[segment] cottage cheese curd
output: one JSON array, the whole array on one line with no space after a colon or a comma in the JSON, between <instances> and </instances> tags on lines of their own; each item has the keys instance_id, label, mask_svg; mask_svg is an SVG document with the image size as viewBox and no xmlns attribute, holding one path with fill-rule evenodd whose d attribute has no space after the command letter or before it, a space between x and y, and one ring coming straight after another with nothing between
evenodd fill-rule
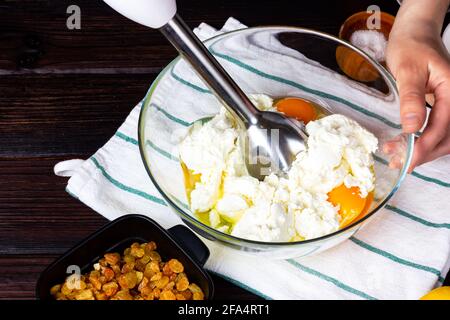
<instances>
[{"instance_id":1,"label":"cottage cheese curd","mask_svg":"<svg viewBox=\"0 0 450 320\"><path fill-rule=\"evenodd\" d=\"M212 227L242 238L268 242L282 242L316 238L333 232L339 229L341 218L338 207L328 201L328 192L343 184L349 188L357 186L363 199L374 189L373 157L372 153L376 151L378 143L377 138L354 121L340 114L330 115L308 123L306 129L309 136L306 150L299 153L286 177L279 177L273 174L260 181L250 176L246 170L235 122L223 107L220 112L207 123L194 125L179 146L180 159L191 175L197 178L195 183L188 192L191 209L195 214L202 215ZM262 94L249 96L258 109L275 111L271 97Z\"/></svg>"}]
</instances>

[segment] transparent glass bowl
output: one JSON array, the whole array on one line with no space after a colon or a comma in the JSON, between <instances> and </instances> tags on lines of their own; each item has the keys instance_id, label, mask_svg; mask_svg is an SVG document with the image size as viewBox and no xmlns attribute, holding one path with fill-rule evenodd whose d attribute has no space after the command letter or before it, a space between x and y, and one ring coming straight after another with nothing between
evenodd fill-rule
<instances>
[{"instance_id":1,"label":"transparent glass bowl","mask_svg":"<svg viewBox=\"0 0 450 320\"><path fill-rule=\"evenodd\" d=\"M220 35L206 41L206 45L239 85L247 93L263 93L275 97L295 96L313 100L333 112L343 114L355 120L376 135L380 142L374 168L376 176L375 197L369 212L345 228L319 238L298 242L274 243L254 241L235 237L216 230L200 222L189 209L187 200L183 174L178 157L178 145L192 123L197 120L215 115L221 107L215 97L180 56L167 66L153 83L144 101L139 120L139 145L144 165L152 181L172 209L197 233L208 239L238 250L278 259L306 256L323 251L338 244L351 236L367 223L374 214L381 209L396 191L406 174L413 150L413 135L402 135L400 123L399 97L393 77L380 65L363 52L344 41L329 35L307 29L274 26L245 29ZM394 140L389 154L383 153L383 143ZM395 161L402 164L400 169L391 168L388 164L394 156Z\"/></svg>"}]
</instances>

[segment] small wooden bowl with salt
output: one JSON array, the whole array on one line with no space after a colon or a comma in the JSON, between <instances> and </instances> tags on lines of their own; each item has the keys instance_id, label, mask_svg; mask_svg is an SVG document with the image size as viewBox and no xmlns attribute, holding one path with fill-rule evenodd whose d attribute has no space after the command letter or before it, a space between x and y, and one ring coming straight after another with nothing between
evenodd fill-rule
<instances>
[{"instance_id":1,"label":"small wooden bowl with salt","mask_svg":"<svg viewBox=\"0 0 450 320\"><path fill-rule=\"evenodd\" d=\"M342 25L339 34L340 38L351 43L365 52L375 60L386 67L385 56L385 52L390 32L394 23L395 17L381 11L379 17L380 17L379 24L371 23L374 17L372 12L359 12L349 17ZM378 71L361 55L343 46L339 46L336 51L336 56L337 62L342 71L348 76L358 81L365 82L375 81L380 75Z\"/></svg>"}]
</instances>

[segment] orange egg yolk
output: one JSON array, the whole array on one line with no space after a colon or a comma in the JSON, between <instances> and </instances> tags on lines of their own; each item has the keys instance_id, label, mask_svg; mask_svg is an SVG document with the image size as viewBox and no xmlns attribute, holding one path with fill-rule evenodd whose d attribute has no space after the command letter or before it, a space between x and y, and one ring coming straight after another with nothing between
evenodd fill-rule
<instances>
[{"instance_id":1,"label":"orange egg yolk","mask_svg":"<svg viewBox=\"0 0 450 320\"><path fill-rule=\"evenodd\" d=\"M275 105L278 111L283 113L287 116L295 118L300 121L302 121L306 124L309 122L317 119L317 114L316 110L313 105L313 104L305 100L297 98L285 98L278 101Z\"/></svg>"},{"instance_id":2,"label":"orange egg yolk","mask_svg":"<svg viewBox=\"0 0 450 320\"><path fill-rule=\"evenodd\" d=\"M330 202L335 206L340 206L339 212L342 219L340 225L341 229L342 228L348 225L358 217L363 211L368 209L366 205L369 197L363 198L360 195L360 191L359 187L354 187L348 188L343 184L333 189L328 194L328 201Z\"/></svg>"}]
</instances>

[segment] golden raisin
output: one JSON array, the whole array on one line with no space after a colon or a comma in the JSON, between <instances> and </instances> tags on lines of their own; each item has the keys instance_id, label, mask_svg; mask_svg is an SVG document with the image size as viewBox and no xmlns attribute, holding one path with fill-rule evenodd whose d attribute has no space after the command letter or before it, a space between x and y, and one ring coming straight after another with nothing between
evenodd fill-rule
<instances>
[{"instance_id":1,"label":"golden raisin","mask_svg":"<svg viewBox=\"0 0 450 320\"><path fill-rule=\"evenodd\" d=\"M155 261L159 262L161 261L161 257L158 252L154 251L149 252L148 254L150 257L152 261Z\"/></svg>"},{"instance_id":2,"label":"golden raisin","mask_svg":"<svg viewBox=\"0 0 450 320\"><path fill-rule=\"evenodd\" d=\"M149 282L148 278L144 276L142 280L139 284L138 289L139 292L143 292L142 291L146 286L147 288L147 286Z\"/></svg>"},{"instance_id":3,"label":"golden raisin","mask_svg":"<svg viewBox=\"0 0 450 320\"><path fill-rule=\"evenodd\" d=\"M136 273L137 280L137 284L138 284L142 281L143 277L143 273L139 271L134 272Z\"/></svg>"},{"instance_id":4,"label":"golden raisin","mask_svg":"<svg viewBox=\"0 0 450 320\"><path fill-rule=\"evenodd\" d=\"M62 286L59 284L54 286L50 289L51 296L52 295L56 295L60 290Z\"/></svg>"},{"instance_id":5,"label":"golden raisin","mask_svg":"<svg viewBox=\"0 0 450 320\"><path fill-rule=\"evenodd\" d=\"M57 300L67 300L66 296L62 293L61 292L57 292L55 296Z\"/></svg>"},{"instance_id":6,"label":"golden raisin","mask_svg":"<svg viewBox=\"0 0 450 320\"><path fill-rule=\"evenodd\" d=\"M108 253L104 255L104 257L107 263L112 266L118 264L120 261L120 254L116 253Z\"/></svg>"},{"instance_id":7,"label":"golden raisin","mask_svg":"<svg viewBox=\"0 0 450 320\"><path fill-rule=\"evenodd\" d=\"M175 281L177 278L177 274L174 273L169 276L170 281Z\"/></svg>"},{"instance_id":8,"label":"golden raisin","mask_svg":"<svg viewBox=\"0 0 450 320\"><path fill-rule=\"evenodd\" d=\"M144 253L144 256L139 260L141 264L142 263L144 265L145 265L150 262L151 259L149 255L145 255Z\"/></svg>"},{"instance_id":9,"label":"golden raisin","mask_svg":"<svg viewBox=\"0 0 450 320\"><path fill-rule=\"evenodd\" d=\"M170 259L168 263L169 267L172 271L176 273L180 273L184 271L184 268L180 261L179 261L176 259Z\"/></svg>"},{"instance_id":10,"label":"golden raisin","mask_svg":"<svg viewBox=\"0 0 450 320\"><path fill-rule=\"evenodd\" d=\"M113 297L114 300L133 300L133 298L128 290L119 290Z\"/></svg>"},{"instance_id":11,"label":"golden raisin","mask_svg":"<svg viewBox=\"0 0 450 320\"><path fill-rule=\"evenodd\" d=\"M81 280L80 282L79 280L79 286L78 290L82 290L86 289L86 285L87 286L85 281Z\"/></svg>"},{"instance_id":12,"label":"golden raisin","mask_svg":"<svg viewBox=\"0 0 450 320\"><path fill-rule=\"evenodd\" d=\"M103 284L107 282L106 277L103 275L102 274L99 278L100 283Z\"/></svg>"},{"instance_id":13,"label":"golden raisin","mask_svg":"<svg viewBox=\"0 0 450 320\"><path fill-rule=\"evenodd\" d=\"M199 292L194 292L193 295L193 300L204 300L204 296L202 292L201 291Z\"/></svg>"},{"instance_id":14,"label":"golden raisin","mask_svg":"<svg viewBox=\"0 0 450 320\"><path fill-rule=\"evenodd\" d=\"M118 281L122 289L130 289L134 288L137 284L137 277L136 272L132 271L127 273L126 273L119 276Z\"/></svg>"},{"instance_id":15,"label":"golden raisin","mask_svg":"<svg viewBox=\"0 0 450 320\"><path fill-rule=\"evenodd\" d=\"M176 289L179 291L183 291L187 290L189 286L189 282L187 278L188 277L181 277L176 283Z\"/></svg>"},{"instance_id":16,"label":"golden raisin","mask_svg":"<svg viewBox=\"0 0 450 320\"><path fill-rule=\"evenodd\" d=\"M151 292L143 297L145 298L143 299L148 300L154 300L155 297L154 296L153 292Z\"/></svg>"},{"instance_id":17,"label":"golden raisin","mask_svg":"<svg viewBox=\"0 0 450 320\"><path fill-rule=\"evenodd\" d=\"M61 290L61 292L65 295L67 295L71 293L72 291L73 290L69 288L67 284L67 282L65 282L62 287Z\"/></svg>"},{"instance_id":18,"label":"golden raisin","mask_svg":"<svg viewBox=\"0 0 450 320\"><path fill-rule=\"evenodd\" d=\"M90 272L88 276L88 279L93 278L99 278L101 274L101 272L97 270L94 270Z\"/></svg>"},{"instance_id":19,"label":"golden raisin","mask_svg":"<svg viewBox=\"0 0 450 320\"><path fill-rule=\"evenodd\" d=\"M170 268L169 264L165 264L162 270L163 270L163 275L169 276L173 274L174 273L172 269Z\"/></svg>"},{"instance_id":20,"label":"golden raisin","mask_svg":"<svg viewBox=\"0 0 450 320\"><path fill-rule=\"evenodd\" d=\"M192 282L189 286L189 290L194 293L197 292L202 292L201 288L197 285L193 283Z\"/></svg>"},{"instance_id":21,"label":"golden raisin","mask_svg":"<svg viewBox=\"0 0 450 320\"><path fill-rule=\"evenodd\" d=\"M119 288L118 284L115 282L108 282L102 286L102 289L108 297L110 297L116 294Z\"/></svg>"},{"instance_id":22,"label":"golden raisin","mask_svg":"<svg viewBox=\"0 0 450 320\"><path fill-rule=\"evenodd\" d=\"M127 255L125 255L123 259L125 263L134 263L136 258L129 254Z\"/></svg>"},{"instance_id":23,"label":"golden raisin","mask_svg":"<svg viewBox=\"0 0 450 320\"><path fill-rule=\"evenodd\" d=\"M104 292L98 292L96 293L95 294L95 299L98 300L108 300L108 295Z\"/></svg>"},{"instance_id":24,"label":"golden raisin","mask_svg":"<svg viewBox=\"0 0 450 320\"><path fill-rule=\"evenodd\" d=\"M176 296L175 295L172 291L166 290L165 290L161 292L160 296L160 300L176 300Z\"/></svg>"},{"instance_id":25,"label":"golden raisin","mask_svg":"<svg viewBox=\"0 0 450 320\"><path fill-rule=\"evenodd\" d=\"M173 290L173 289L175 285L176 284L172 281L170 281L164 288L164 290Z\"/></svg>"},{"instance_id":26,"label":"golden raisin","mask_svg":"<svg viewBox=\"0 0 450 320\"><path fill-rule=\"evenodd\" d=\"M161 279L157 280L156 284L156 288L161 289L163 289L169 282L169 278L167 276L163 276Z\"/></svg>"},{"instance_id":27,"label":"golden raisin","mask_svg":"<svg viewBox=\"0 0 450 320\"><path fill-rule=\"evenodd\" d=\"M141 246L139 243L135 242L131 245L130 249L136 248L140 248Z\"/></svg>"},{"instance_id":28,"label":"golden raisin","mask_svg":"<svg viewBox=\"0 0 450 320\"><path fill-rule=\"evenodd\" d=\"M111 267L111 268L115 274L116 275L120 274L121 272L120 266L118 265L114 265L112 266Z\"/></svg>"},{"instance_id":29,"label":"golden raisin","mask_svg":"<svg viewBox=\"0 0 450 320\"><path fill-rule=\"evenodd\" d=\"M163 273L159 272L155 274L149 279L152 281L157 281L161 279L162 278L162 274Z\"/></svg>"},{"instance_id":30,"label":"golden raisin","mask_svg":"<svg viewBox=\"0 0 450 320\"><path fill-rule=\"evenodd\" d=\"M99 261L99 265L102 267L106 267L107 265L106 259L105 258L101 258Z\"/></svg>"},{"instance_id":31,"label":"golden raisin","mask_svg":"<svg viewBox=\"0 0 450 320\"><path fill-rule=\"evenodd\" d=\"M100 280L99 281L99 277L97 277L90 275L89 280L92 285L96 290L100 290L102 288L102 284Z\"/></svg>"},{"instance_id":32,"label":"golden raisin","mask_svg":"<svg viewBox=\"0 0 450 320\"><path fill-rule=\"evenodd\" d=\"M113 278L114 280L115 275L114 271L110 268L107 267L103 269L103 275L105 276L106 282L108 282L112 280Z\"/></svg>"},{"instance_id":33,"label":"golden raisin","mask_svg":"<svg viewBox=\"0 0 450 320\"><path fill-rule=\"evenodd\" d=\"M160 272L159 264L157 262L151 261L151 262L147 264L144 271L144 275L150 278L155 274L159 272Z\"/></svg>"},{"instance_id":34,"label":"golden raisin","mask_svg":"<svg viewBox=\"0 0 450 320\"><path fill-rule=\"evenodd\" d=\"M147 286L146 286L144 287L143 287L140 291L143 296L147 296L152 295L153 298L153 289L152 289Z\"/></svg>"},{"instance_id":35,"label":"golden raisin","mask_svg":"<svg viewBox=\"0 0 450 320\"><path fill-rule=\"evenodd\" d=\"M148 243L144 243L143 246L143 248L146 254L148 254L148 253L157 249L156 243L152 241Z\"/></svg>"},{"instance_id":36,"label":"golden raisin","mask_svg":"<svg viewBox=\"0 0 450 320\"><path fill-rule=\"evenodd\" d=\"M182 292L179 292L184 296L186 300L191 300L192 298L192 292L188 290L186 290Z\"/></svg>"},{"instance_id":37,"label":"golden raisin","mask_svg":"<svg viewBox=\"0 0 450 320\"><path fill-rule=\"evenodd\" d=\"M75 296L75 299L78 300L94 300L94 297L92 291L88 289L87 289L79 291Z\"/></svg>"},{"instance_id":38,"label":"golden raisin","mask_svg":"<svg viewBox=\"0 0 450 320\"><path fill-rule=\"evenodd\" d=\"M121 271L123 273L127 273L133 271L134 267L135 267L135 263L127 263L123 265Z\"/></svg>"},{"instance_id":39,"label":"golden raisin","mask_svg":"<svg viewBox=\"0 0 450 320\"><path fill-rule=\"evenodd\" d=\"M186 300L186 299L183 294L179 293L176 294L176 299L179 300Z\"/></svg>"},{"instance_id":40,"label":"golden raisin","mask_svg":"<svg viewBox=\"0 0 450 320\"><path fill-rule=\"evenodd\" d=\"M153 281L149 282L147 286L152 289L152 290L156 288L156 285L157 281Z\"/></svg>"},{"instance_id":41,"label":"golden raisin","mask_svg":"<svg viewBox=\"0 0 450 320\"><path fill-rule=\"evenodd\" d=\"M161 293L160 289L155 289L154 288L153 293L154 298L158 298L159 300L160 295L160 291Z\"/></svg>"},{"instance_id":42,"label":"golden raisin","mask_svg":"<svg viewBox=\"0 0 450 320\"><path fill-rule=\"evenodd\" d=\"M146 265L147 264L142 263L140 260L140 259L136 261L135 264L135 269L139 271L144 272Z\"/></svg>"},{"instance_id":43,"label":"golden raisin","mask_svg":"<svg viewBox=\"0 0 450 320\"><path fill-rule=\"evenodd\" d=\"M130 254L134 257L137 258L141 258L143 257L145 253L144 249L143 249L139 247L132 247L131 250Z\"/></svg>"},{"instance_id":44,"label":"golden raisin","mask_svg":"<svg viewBox=\"0 0 450 320\"><path fill-rule=\"evenodd\" d=\"M150 264L147 264L144 270L144 276L148 278L150 278L155 274L151 269Z\"/></svg>"}]
</instances>

